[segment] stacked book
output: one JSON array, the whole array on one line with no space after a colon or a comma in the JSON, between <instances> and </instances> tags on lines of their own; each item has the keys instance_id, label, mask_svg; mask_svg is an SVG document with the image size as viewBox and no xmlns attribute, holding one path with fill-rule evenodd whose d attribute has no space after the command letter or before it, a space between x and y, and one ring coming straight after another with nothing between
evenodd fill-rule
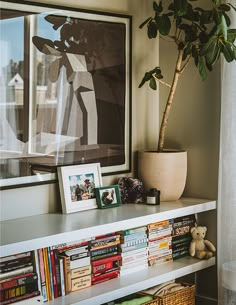
<instances>
[{"instance_id":1,"label":"stacked book","mask_svg":"<svg viewBox=\"0 0 236 305\"><path fill-rule=\"evenodd\" d=\"M145 226L143 227L135 228L119 232L121 236L121 243L120 247L121 251L122 266L120 268L120 276L122 276L138 271L148 268L148 248L147 227Z\"/></svg>"},{"instance_id":2,"label":"stacked book","mask_svg":"<svg viewBox=\"0 0 236 305\"><path fill-rule=\"evenodd\" d=\"M88 241L70 242L45 248L39 249L37 251L39 270L41 290L44 302L49 301L77 290L91 286L91 272L90 259L88 247Z\"/></svg>"},{"instance_id":3,"label":"stacked book","mask_svg":"<svg viewBox=\"0 0 236 305\"><path fill-rule=\"evenodd\" d=\"M38 286L38 277L35 271L34 260L34 254L31 250L27 252L21 253L5 257L0 257L0 304L5 305L14 303L21 304L34 304L35 300L40 302L40 292Z\"/></svg>"},{"instance_id":4,"label":"stacked book","mask_svg":"<svg viewBox=\"0 0 236 305\"><path fill-rule=\"evenodd\" d=\"M92 285L93 285L115 278L119 276L120 264L121 257L118 252L118 248L120 243L120 235L115 233L112 233L104 235L95 237L94 240L90 240L90 253L91 257L92 277Z\"/></svg>"},{"instance_id":5,"label":"stacked book","mask_svg":"<svg viewBox=\"0 0 236 305\"><path fill-rule=\"evenodd\" d=\"M175 260L182 257L189 255L189 249L190 243L192 239L190 231L192 227L196 226L196 220L195 215L187 215L189 216L185 216L173 219L173 225L172 223L173 228L172 245L173 255L173 259Z\"/></svg>"},{"instance_id":6,"label":"stacked book","mask_svg":"<svg viewBox=\"0 0 236 305\"><path fill-rule=\"evenodd\" d=\"M148 225L148 237L149 241L148 245L149 249L149 264L150 266L155 265L157 265L165 262L172 261L172 225L170 220L166 220L164 221L153 223Z\"/></svg>"}]
</instances>

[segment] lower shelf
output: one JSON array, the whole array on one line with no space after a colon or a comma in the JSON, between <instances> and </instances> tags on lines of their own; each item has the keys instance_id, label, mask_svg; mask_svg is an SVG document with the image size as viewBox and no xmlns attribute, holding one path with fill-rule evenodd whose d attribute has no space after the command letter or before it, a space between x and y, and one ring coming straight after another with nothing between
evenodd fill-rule
<instances>
[{"instance_id":1,"label":"lower shelf","mask_svg":"<svg viewBox=\"0 0 236 305\"><path fill-rule=\"evenodd\" d=\"M185 257L172 262L167 263L141 271L122 277L105 282L80 291L71 293L63 297L58 298L48 303L51 305L99 305L104 303L148 288L173 279L204 269L209 267L215 265L215 257L208 260L201 260L190 257Z\"/></svg>"}]
</instances>

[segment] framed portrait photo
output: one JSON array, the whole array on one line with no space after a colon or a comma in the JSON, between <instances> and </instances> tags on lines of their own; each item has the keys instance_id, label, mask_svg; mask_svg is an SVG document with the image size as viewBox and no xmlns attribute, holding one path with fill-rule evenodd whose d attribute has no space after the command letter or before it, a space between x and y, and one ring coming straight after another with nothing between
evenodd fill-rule
<instances>
[{"instance_id":1,"label":"framed portrait photo","mask_svg":"<svg viewBox=\"0 0 236 305\"><path fill-rule=\"evenodd\" d=\"M107 208L119 206L121 203L119 188L119 186L117 185L113 185L109 186L96 188L96 196L98 208L104 209Z\"/></svg>"},{"instance_id":2,"label":"framed portrait photo","mask_svg":"<svg viewBox=\"0 0 236 305\"><path fill-rule=\"evenodd\" d=\"M100 163L96 163L92 164L76 165L72 166L58 167L58 176L62 207L62 211L66 214L85 210L97 208L96 193L96 188L102 186L102 181L101 174Z\"/></svg>"}]
</instances>

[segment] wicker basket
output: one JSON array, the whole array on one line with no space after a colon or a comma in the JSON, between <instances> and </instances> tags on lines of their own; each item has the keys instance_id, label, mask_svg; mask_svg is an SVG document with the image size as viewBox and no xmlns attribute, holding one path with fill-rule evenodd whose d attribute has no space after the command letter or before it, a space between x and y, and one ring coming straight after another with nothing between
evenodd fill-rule
<instances>
[{"instance_id":1,"label":"wicker basket","mask_svg":"<svg viewBox=\"0 0 236 305\"><path fill-rule=\"evenodd\" d=\"M185 288L175 292L169 294L164 296L153 296L154 300L147 302L141 305L195 305L195 285L183 283L181 283Z\"/></svg>"}]
</instances>

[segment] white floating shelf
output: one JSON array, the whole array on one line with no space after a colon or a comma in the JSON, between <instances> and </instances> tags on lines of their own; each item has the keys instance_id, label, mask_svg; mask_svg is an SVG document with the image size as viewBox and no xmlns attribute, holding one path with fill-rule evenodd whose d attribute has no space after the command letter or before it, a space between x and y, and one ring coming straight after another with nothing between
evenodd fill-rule
<instances>
[{"instance_id":1,"label":"white floating shelf","mask_svg":"<svg viewBox=\"0 0 236 305\"><path fill-rule=\"evenodd\" d=\"M150 223L172 218L214 210L217 202L203 199L183 198L173 202L163 202L158 206L153 206L142 204L128 204L122 205L116 208L105 209L105 210L96 209L70 214L46 214L17 219L4 221L0 222L1 239L0 252L0 256L5 256L26 251L32 250L87 238L107 233L146 225Z\"/></svg>"},{"instance_id":2,"label":"white floating shelf","mask_svg":"<svg viewBox=\"0 0 236 305\"><path fill-rule=\"evenodd\" d=\"M102 283L80 291L71 293L62 298L55 299L47 304L51 305L99 305L104 303L151 287L170 280L201 270L214 265L215 263L215 257L208 260L201 260L190 257L184 257L173 262L169 262L158 266L154 266L142 271L138 272Z\"/></svg>"}]
</instances>

